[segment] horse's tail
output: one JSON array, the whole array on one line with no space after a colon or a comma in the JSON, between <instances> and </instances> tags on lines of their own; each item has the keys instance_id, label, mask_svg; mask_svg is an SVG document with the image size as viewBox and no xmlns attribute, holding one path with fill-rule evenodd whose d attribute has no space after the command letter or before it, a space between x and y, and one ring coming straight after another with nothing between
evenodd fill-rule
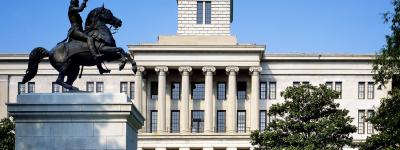
<instances>
[{"instance_id":1,"label":"horse's tail","mask_svg":"<svg viewBox=\"0 0 400 150\"><path fill-rule=\"evenodd\" d=\"M38 70L38 66L42 59L49 56L49 51L44 48L40 47L36 47L38 48L33 49L30 54L29 57L29 62L28 67L26 71L26 73L22 81L24 83L28 82L29 81L36 76Z\"/></svg>"}]
</instances>

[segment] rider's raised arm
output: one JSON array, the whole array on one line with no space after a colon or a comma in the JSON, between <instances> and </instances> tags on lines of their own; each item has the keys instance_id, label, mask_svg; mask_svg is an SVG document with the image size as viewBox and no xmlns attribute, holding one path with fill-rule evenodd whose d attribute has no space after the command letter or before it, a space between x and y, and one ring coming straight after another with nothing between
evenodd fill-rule
<instances>
[{"instance_id":1,"label":"rider's raised arm","mask_svg":"<svg viewBox=\"0 0 400 150\"><path fill-rule=\"evenodd\" d=\"M84 0L80 6L78 7L71 7L70 10L73 11L81 12L86 8L86 4L87 0Z\"/></svg>"}]
</instances>

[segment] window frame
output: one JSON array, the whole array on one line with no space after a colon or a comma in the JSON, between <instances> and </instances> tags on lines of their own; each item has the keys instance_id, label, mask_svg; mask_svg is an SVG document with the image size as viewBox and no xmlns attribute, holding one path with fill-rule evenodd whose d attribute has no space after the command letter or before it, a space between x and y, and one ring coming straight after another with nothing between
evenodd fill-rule
<instances>
[{"instance_id":1,"label":"window frame","mask_svg":"<svg viewBox=\"0 0 400 150\"><path fill-rule=\"evenodd\" d=\"M104 93L104 82L96 82L96 93Z\"/></svg>"},{"instance_id":2,"label":"window frame","mask_svg":"<svg viewBox=\"0 0 400 150\"><path fill-rule=\"evenodd\" d=\"M358 99L365 99L365 82L358 82Z\"/></svg>"},{"instance_id":3,"label":"window frame","mask_svg":"<svg viewBox=\"0 0 400 150\"><path fill-rule=\"evenodd\" d=\"M180 100L181 98L181 83L179 82L171 82L171 100ZM178 86L178 88L175 88L176 85L175 84L179 85ZM177 89L177 91L174 91L174 89ZM178 97L175 97L176 95ZM174 95L175 93L175 96Z\"/></svg>"},{"instance_id":4,"label":"window frame","mask_svg":"<svg viewBox=\"0 0 400 150\"><path fill-rule=\"evenodd\" d=\"M343 98L342 95L343 87L343 83L341 81L337 81L336 83L335 81L335 91L339 92L339 96L338 99L342 99ZM338 86L339 85L341 86Z\"/></svg>"},{"instance_id":5,"label":"window frame","mask_svg":"<svg viewBox=\"0 0 400 150\"><path fill-rule=\"evenodd\" d=\"M247 98L247 82L243 81L238 81L240 82L237 82L236 90L237 90L236 92L237 100L247 100L248 96ZM244 86L244 90L240 88L243 88ZM244 95L242 95L243 93L244 91ZM242 84L244 85L241 85Z\"/></svg>"},{"instance_id":6,"label":"window frame","mask_svg":"<svg viewBox=\"0 0 400 150\"><path fill-rule=\"evenodd\" d=\"M18 82L18 88L17 86L18 90L18 95L22 94L26 94L27 93L26 90L26 84L22 83L23 82Z\"/></svg>"},{"instance_id":7,"label":"window frame","mask_svg":"<svg viewBox=\"0 0 400 150\"><path fill-rule=\"evenodd\" d=\"M375 95L375 83L373 82L368 82L367 85L367 99L374 99Z\"/></svg>"},{"instance_id":8,"label":"window frame","mask_svg":"<svg viewBox=\"0 0 400 150\"><path fill-rule=\"evenodd\" d=\"M129 86L130 86L129 92L130 96L129 94L130 99L134 99L135 97L135 89L136 91L135 86L135 82L130 82Z\"/></svg>"},{"instance_id":9,"label":"window frame","mask_svg":"<svg viewBox=\"0 0 400 150\"><path fill-rule=\"evenodd\" d=\"M60 88L61 86L55 82L52 82L52 93L60 93L61 92Z\"/></svg>"},{"instance_id":10,"label":"window frame","mask_svg":"<svg viewBox=\"0 0 400 150\"><path fill-rule=\"evenodd\" d=\"M246 133L246 110L237 110L237 122L236 120L237 124L236 122L237 133ZM243 120L240 119L245 119Z\"/></svg>"},{"instance_id":11,"label":"window frame","mask_svg":"<svg viewBox=\"0 0 400 150\"><path fill-rule=\"evenodd\" d=\"M358 110L358 123L357 130L358 134L365 134L365 110Z\"/></svg>"},{"instance_id":12,"label":"window frame","mask_svg":"<svg viewBox=\"0 0 400 150\"><path fill-rule=\"evenodd\" d=\"M227 99L226 95L227 91L226 92L227 87L226 86L226 82L217 82L217 100L225 100ZM225 86L223 88L221 87L220 89L220 85L221 85ZM224 89L223 90L223 91L220 90Z\"/></svg>"},{"instance_id":13,"label":"window frame","mask_svg":"<svg viewBox=\"0 0 400 150\"><path fill-rule=\"evenodd\" d=\"M87 81L86 84L86 92L93 93L95 92L95 83L92 81ZM93 89L90 89L90 85L92 85L91 88Z\"/></svg>"},{"instance_id":14,"label":"window frame","mask_svg":"<svg viewBox=\"0 0 400 150\"><path fill-rule=\"evenodd\" d=\"M277 82L275 81L271 82L269 82L268 87L268 98L271 100L276 100L277 95L276 97ZM274 86L274 88L270 88L272 87L273 84Z\"/></svg>"},{"instance_id":15,"label":"window frame","mask_svg":"<svg viewBox=\"0 0 400 150\"><path fill-rule=\"evenodd\" d=\"M367 123L367 134L374 134L374 126L368 119ZM375 111L373 110L368 110L367 113L367 118L369 119L370 118L375 115Z\"/></svg>"},{"instance_id":16,"label":"window frame","mask_svg":"<svg viewBox=\"0 0 400 150\"><path fill-rule=\"evenodd\" d=\"M155 133L157 132L158 124L158 110L151 110L150 113L150 126L149 130L150 128L149 132L151 133Z\"/></svg>"},{"instance_id":17,"label":"window frame","mask_svg":"<svg viewBox=\"0 0 400 150\"><path fill-rule=\"evenodd\" d=\"M35 82L28 82L28 88L27 91L28 89L27 93L35 93Z\"/></svg>"},{"instance_id":18,"label":"window frame","mask_svg":"<svg viewBox=\"0 0 400 150\"><path fill-rule=\"evenodd\" d=\"M217 110L216 127L217 125L216 129L216 133L225 133L226 131L226 110ZM220 114L224 114L222 115L223 117L222 119Z\"/></svg>"},{"instance_id":19,"label":"window frame","mask_svg":"<svg viewBox=\"0 0 400 150\"><path fill-rule=\"evenodd\" d=\"M157 81L154 81L150 82L150 99L153 100L158 100L158 93L159 95L158 90L158 83Z\"/></svg>"},{"instance_id":20,"label":"window frame","mask_svg":"<svg viewBox=\"0 0 400 150\"><path fill-rule=\"evenodd\" d=\"M192 100L205 100L205 83L203 82L192 82L191 90L191 94ZM198 91L194 88L197 88L196 84L199 84L203 86L200 86L198 90L200 91ZM200 92L198 95L197 92ZM201 97L196 97L199 96Z\"/></svg>"},{"instance_id":21,"label":"window frame","mask_svg":"<svg viewBox=\"0 0 400 150\"><path fill-rule=\"evenodd\" d=\"M128 82L123 81L121 82L120 83L120 93L126 93L124 94L128 95Z\"/></svg>"},{"instance_id":22,"label":"window frame","mask_svg":"<svg viewBox=\"0 0 400 150\"><path fill-rule=\"evenodd\" d=\"M269 98L268 96L269 94L268 95L269 90L268 87L268 83L266 82L260 82L259 93L259 97L260 95L259 99L261 100L265 100Z\"/></svg>"},{"instance_id":23,"label":"window frame","mask_svg":"<svg viewBox=\"0 0 400 150\"><path fill-rule=\"evenodd\" d=\"M204 110L192 110L191 113L191 133L204 133ZM200 119L196 118L194 118L195 116L195 113L200 113L196 115L196 117L201 117ZM195 128L195 123L197 125L196 127L198 128ZM195 120L199 119L198 120L198 121Z\"/></svg>"},{"instance_id":24,"label":"window frame","mask_svg":"<svg viewBox=\"0 0 400 150\"><path fill-rule=\"evenodd\" d=\"M267 111L265 110L260 110L259 113L259 131L264 131L267 126ZM264 118L264 119L261 118L265 117Z\"/></svg>"},{"instance_id":25,"label":"window frame","mask_svg":"<svg viewBox=\"0 0 400 150\"><path fill-rule=\"evenodd\" d=\"M180 133L180 110L171 110L170 125L171 128L170 133ZM173 114L177 113L177 115L175 115Z\"/></svg>"}]
</instances>

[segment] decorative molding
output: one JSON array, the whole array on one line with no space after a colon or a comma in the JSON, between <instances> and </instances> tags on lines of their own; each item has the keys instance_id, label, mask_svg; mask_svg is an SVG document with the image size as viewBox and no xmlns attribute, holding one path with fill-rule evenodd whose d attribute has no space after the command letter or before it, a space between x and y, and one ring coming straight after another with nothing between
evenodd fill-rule
<instances>
[{"instance_id":1,"label":"decorative molding","mask_svg":"<svg viewBox=\"0 0 400 150\"><path fill-rule=\"evenodd\" d=\"M262 67L260 66L253 66L249 68L250 73L256 72L259 73L262 71Z\"/></svg>"},{"instance_id":2,"label":"decorative molding","mask_svg":"<svg viewBox=\"0 0 400 150\"><path fill-rule=\"evenodd\" d=\"M233 72L238 73L239 71L239 67L235 66L230 66L226 67L226 72L231 73L229 72Z\"/></svg>"},{"instance_id":3,"label":"decorative molding","mask_svg":"<svg viewBox=\"0 0 400 150\"><path fill-rule=\"evenodd\" d=\"M209 72L215 73L216 69L214 66L206 66L202 67L202 70L204 73Z\"/></svg>"},{"instance_id":4,"label":"decorative molding","mask_svg":"<svg viewBox=\"0 0 400 150\"><path fill-rule=\"evenodd\" d=\"M137 66L137 72L141 72L139 73L145 72L145 67L141 66Z\"/></svg>"},{"instance_id":5,"label":"decorative molding","mask_svg":"<svg viewBox=\"0 0 400 150\"><path fill-rule=\"evenodd\" d=\"M155 67L155 71L158 72L168 72L168 67L166 66L157 66L159 67Z\"/></svg>"},{"instance_id":6,"label":"decorative molding","mask_svg":"<svg viewBox=\"0 0 400 150\"><path fill-rule=\"evenodd\" d=\"M192 71L192 67L188 66L181 66L181 68L180 66L178 70L181 72L191 72Z\"/></svg>"}]
</instances>

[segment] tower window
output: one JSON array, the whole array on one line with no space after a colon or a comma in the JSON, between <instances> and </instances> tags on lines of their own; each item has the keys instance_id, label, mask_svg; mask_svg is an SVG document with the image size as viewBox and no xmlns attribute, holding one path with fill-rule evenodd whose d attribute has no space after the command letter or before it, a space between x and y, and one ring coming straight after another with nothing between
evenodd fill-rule
<instances>
[{"instance_id":1,"label":"tower window","mask_svg":"<svg viewBox=\"0 0 400 150\"><path fill-rule=\"evenodd\" d=\"M28 93L35 93L35 82L29 82L28 85Z\"/></svg>"},{"instance_id":2,"label":"tower window","mask_svg":"<svg viewBox=\"0 0 400 150\"><path fill-rule=\"evenodd\" d=\"M104 82L96 82L96 93L103 93L104 91Z\"/></svg>"},{"instance_id":3,"label":"tower window","mask_svg":"<svg viewBox=\"0 0 400 150\"><path fill-rule=\"evenodd\" d=\"M92 93L94 92L94 82L87 82L86 87L86 91Z\"/></svg>"},{"instance_id":4,"label":"tower window","mask_svg":"<svg viewBox=\"0 0 400 150\"><path fill-rule=\"evenodd\" d=\"M197 24L211 24L211 1L197 1Z\"/></svg>"}]
</instances>

